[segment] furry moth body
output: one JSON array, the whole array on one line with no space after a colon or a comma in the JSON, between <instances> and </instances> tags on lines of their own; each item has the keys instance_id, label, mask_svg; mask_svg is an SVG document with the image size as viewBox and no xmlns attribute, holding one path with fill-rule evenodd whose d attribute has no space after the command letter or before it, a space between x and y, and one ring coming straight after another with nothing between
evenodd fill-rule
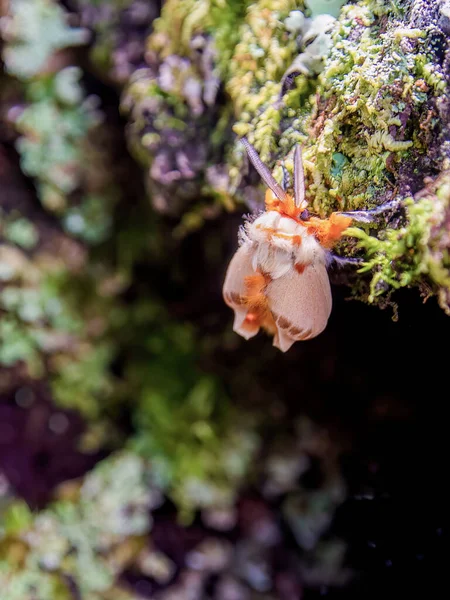
<instances>
[{"instance_id":1,"label":"furry moth body","mask_svg":"<svg viewBox=\"0 0 450 600\"><path fill-rule=\"evenodd\" d=\"M265 200L266 211L253 221L248 220L241 229L240 244L228 267L223 287L223 296L226 304L232 308L235 314L233 330L247 340L254 336L262 329L273 336L273 345L285 353L297 341L310 339L321 333L327 325L332 306L332 298L327 268L330 258L330 249L351 222L351 218L334 212L328 219L310 218L306 210L303 170L300 147L296 148L294 156L294 196L289 195L275 180L269 170L261 161L253 146L244 138L243 142L252 163L268 187Z\"/></svg>"}]
</instances>

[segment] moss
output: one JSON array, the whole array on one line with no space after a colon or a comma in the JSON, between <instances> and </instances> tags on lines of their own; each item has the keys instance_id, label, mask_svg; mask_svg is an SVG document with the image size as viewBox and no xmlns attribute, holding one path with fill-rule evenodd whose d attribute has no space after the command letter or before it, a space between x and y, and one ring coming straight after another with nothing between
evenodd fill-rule
<instances>
[{"instance_id":1,"label":"moss","mask_svg":"<svg viewBox=\"0 0 450 600\"><path fill-rule=\"evenodd\" d=\"M164 363L154 361L150 368L149 383L144 383L135 417L139 430L135 447L144 455L152 458L154 470L178 508L180 518L185 522L191 522L196 510L215 509L230 509L234 505L237 490L243 482L259 444L253 421L243 414L238 414L230 407L218 381L209 376L198 374L194 383L181 395L171 388L165 374L159 386L157 376L161 375Z\"/></svg>"},{"instance_id":2,"label":"moss","mask_svg":"<svg viewBox=\"0 0 450 600\"><path fill-rule=\"evenodd\" d=\"M63 224L66 232L84 241L89 244L95 245L100 243L109 237L113 223L111 207L105 202L105 198L99 195L90 194L85 196L81 204L69 208L63 218ZM111 194L110 200L115 200L115 194Z\"/></svg>"},{"instance_id":3,"label":"moss","mask_svg":"<svg viewBox=\"0 0 450 600\"><path fill-rule=\"evenodd\" d=\"M7 314L2 319L0 330L0 364L11 367L20 365L33 378L47 376L53 382L55 397L61 404L80 410L95 420L101 412L100 407L111 395L112 379L109 369L114 353L115 346L105 336L106 328L115 325L120 317L119 305L114 294L99 292L105 284L105 277L93 266L92 271L85 265L86 273L81 274L68 266L66 253L54 256L51 247L47 252L37 247L31 256L26 256L20 249L4 245L0 249L0 263L10 268L3 270L3 284L0 294L0 309ZM68 246L68 254L73 253L76 248Z\"/></svg>"},{"instance_id":4,"label":"moss","mask_svg":"<svg viewBox=\"0 0 450 600\"><path fill-rule=\"evenodd\" d=\"M281 150L288 150L280 134L292 125L292 117L313 90L316 76L329 49L329 25L331 17L306 20L300 9L305 5L291 0L264 0L254 3L211 1L173 1L165 2L160 18L154 22L154 31L149 37L146 59L150 69L139 69L132 78L122 101L123 110L130 120L129 139L134 155L149 168L149 185L158 208L164 212L180 214L200 195L209 198L209 204L217 208L233 209L233 199L242 200L241 184L244 176L242 148L234 146L231 125L238 136L247 134L265 160L271 158L279 139ZM302 46L303 41L301 88L291 92L282 103L284 78ZM180 233L199 227L205 220L206 209L197 201L197 206L184 215ZM222 88L226 94L224 107L218 101L217 90ZM295 123L299 123L309 108L302 107ZM295 140L301 139L303 133L295 132ZM300 25L296 24L296 14L301 17ZM306 42L308 31L311 38Z\"/></svg>"},{"instance_id":5,"label":"moss","mask_svg":"<svg viewBox=\"0 0 450 600\"><path fill-rule=\"evenodd\" d=\"M92 421L98 419L102 411L102 406L105 401L111 401L115 383L109 372L110 365L114 357L115 348L111 344L101 343L91 347L87 346L83 347L79 355L71 356L62 356L54 358L51 366L54 373L52 380L52 389L55 401L62 406L79 410L85 417Z\"/></svg>"},{"instance_id":6,"label":"moss","mask_svg":"<svg viewBox=\"0 0 450 600\"><path fill-rule=\"evenodd\" d=\"M412 171L423 159L428 146L421 124L433 110L431 100L440 95L445 84L442 74L436 69L428 39L428 33L396 18L388 4L367 0L343 7L333 35L333 46L324 70L320 75L316 101L308 124L314 134L311 146L305 151L306 165L310 173L310 196L315 210L323 213L335 209L347 210L372 207L395 196L399 169L404 169L407 164ZM346 159L345 165L337 173L333 166L333 159L338 154Z\"/></svg>"},{"instance_id":7,"label":"moss","mask_svg":"<svg viewBox=\"0 0 450 600\"><path fill-rule=\"evenodd\" d=\"M358 246L363 249L366 258L365 265L360 269L360 273L370 272L372 276L370 284L370 292L367 299L370 303L376 302L379 298L395 289L410 286L419 286L426 298L433 292L437 293L443 309L450 313L448 301L450 294L450 275L446 233L450 202L450 175L445 171L435 182L431 183L417 195L416 199L410 198L405 199L406 221L404 225L396 228L388 228L380 233L378 238L359 229L352 228L347 231L348 235L359 239Z\"/></svg>"},{"instance_id":8,"label":"moss","mask_svg":"<svg viewBox=\"0 0 450 600\"><path fill-rule=\"evenodd\" d=\"M240 40L234 52L226 87L232 101L236 121L232 129L239 136L246 135L256 148L264 162L272 166L275 159L286 159L287 170L292 170L292 163L288 156L295 143L304 143L307 138L308 131L304 124L311 111L318 74L324 67L324 61L331 48L330 33L334 19L317 11L312 19L303 4L287 2L271 3L256 3L249 9L245 23L241 27ZM237 164L244 157L241 149L236 156L230 155L230 176L235 187L242 177L242 166ZM279 179L283 176L279 160L274 169L274 175ZM259 27L260 15L264 15L266 28ZM290 78L295 81L295 85L285 85Z\"/></svg>"},{"instance_id":9,"label":"moss","mask_svg":"<svg viewBox=\"0 0 450 600\"><path fill-rule=\"evenodd\" d=\"M150 47L162 52L162 57L165 58L171 54L188 55L193 37L197 34L207 34L214 37L217 54L217 64L222 76L228 71L233 50L239 38L239 26L242 22L251 3L249 0L233 0L229 1L219 0L167 0L162 8L161 17L154 22L154 28L155 34L149 42Z\"/></svg>"},{"instance_id":10,"label":"moss","mask_svg":"<svg viewBox=\"0 0 450 600\"><path fill-rule=\"evenodd\" d=\"M45 209L65 219L69 232L91 244L98 244L109 236L111 224L111 213L117 199L114 183L107 179L102 187L98 186L99 174L110 166L105 164L111 155L111 151L99 146L104 140L101 123L104 117L98 109L99 98L87 96L80 82L83 75L81 68L71 65L71 56L66 52L54 53L76 43L85 44L87 31L69 28L65 23L65 12L52 0L40 0L34 4L32 9L20 0L11 3L5 23L7 32L4 55L7 66L23 83L23 96L19 106L13 106L7 119L13 122L18 138L16 142L23 172L34 179L40 199Z\"/></svg>"},{"instance_id":11,"label":"moss","mask_svg":"<svg viewBox=\"0 0 450 600\"><path fill-rule=\"evenodd\" d=\"M250 139L260 153L262 160L267 162L277 142L275 134L279 128L282 115L277 102L281 91L281 78L298 51L296 36L297 31L289 31L285 23L291 11L297 8L297 3L284 0L274 1L262 0L251 5L248 10L245 21L240 30L239 41L234 50L227 77L226 89L232 99L236 122L233 129L240 135L251 133Z\"/></svg>"},{"instance_id":12,"label":"moss","mask_svg":"<svg viewBox=\"0 0 450 600\"><path fill-rule=\"evenodd\" d=\"M181 26L181 16L187 7L182 3L176 13L180 21L167 20L171 3L167 3L160 19L155 22L155 31L148 39L147 63L150 67L138 69L132 77L122 97L122 110L129 120L128 139L132 153L147 169L147 185L154 207L160 212L176 216L183 214L192 203L217 194L214 183L208 176L208 166L220 163L222 152L230 130L230 110L217 102L220 82L214 60L215 54L212 42L202 26L199 33L185 49L185 54L174 54L172 46L183 43L180 37L173 37L174 30ZM201 201L203 212L207 203ZM200 215L202 222L206 216Z\"/></svg>"}]
</instances>

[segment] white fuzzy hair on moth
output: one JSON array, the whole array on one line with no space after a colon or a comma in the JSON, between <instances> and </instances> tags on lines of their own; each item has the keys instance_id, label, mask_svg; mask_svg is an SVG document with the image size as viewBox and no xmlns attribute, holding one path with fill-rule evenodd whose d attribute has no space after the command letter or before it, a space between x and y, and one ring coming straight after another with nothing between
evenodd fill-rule
<instances>
[{"instance_id":1,"label":"white fuzzy hair on moth","mask_svg":"<svg viewBox=\"0 0 450 600\"><path fill-rule=\"evenodd\" d=\"M274 337L273 344L285 353L296 341L310 339L318 335L326 326L331 310L332 300L327 268L330 254L329 249L351 222L351 218L334 213L328 219L310 218L306 208L303 171L300 147L295 148L294 159L294 196L290 196L274 179L269 170L261 161L253 146L244 138L243 142L251 161L268 187L266 194L266 210L260 214L249 215L239 229L239 247L229 265L223 288L224 301L235 311L234 331L246 339L253 337L262 328Z\"/></svg>"}]
</instances>

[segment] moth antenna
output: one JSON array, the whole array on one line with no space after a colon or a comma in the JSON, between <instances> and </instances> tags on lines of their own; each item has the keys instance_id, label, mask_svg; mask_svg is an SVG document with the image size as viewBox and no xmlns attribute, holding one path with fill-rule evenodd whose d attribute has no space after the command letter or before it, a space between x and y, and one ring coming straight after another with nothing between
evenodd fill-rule
<instances>
[{"instance_id":1,"label":"moth antenna","mask_svg":"<svg viewBox=\"0 0 450 600\"><path fill-rule=\"evenodd\" d=\"M264 182L272 191L280 201L285 202L288 200L288 196L281 186L276 181L266 165L261 160L256 150L248 141L244 136L241 141L245 147L249 158Z\"/></svg>"},{"instance_id":2,"label":"moth antenna","mask_svg":"<svg viewBox=\"0 0 450 600\"><path fill-rule=\"evenodd\" d=\"M290 175L287 169L286 168L284 163L283 162L282 166L283 175L282 186L285 192L286 191L290 188L291 184Z\"/></svg>"},{"instance_id":3,"label":"moth antenna","mask_svg":"<svg viewBox=\"0 0 450 600\"><path fill-rule=\"evenodd\" d=\"M306 204L305 199L305 183L303 166L302 155L302 151L300 145L296 145L294 153L294 194L295 204L298 208Z\"/></svg>"}]
</instances>

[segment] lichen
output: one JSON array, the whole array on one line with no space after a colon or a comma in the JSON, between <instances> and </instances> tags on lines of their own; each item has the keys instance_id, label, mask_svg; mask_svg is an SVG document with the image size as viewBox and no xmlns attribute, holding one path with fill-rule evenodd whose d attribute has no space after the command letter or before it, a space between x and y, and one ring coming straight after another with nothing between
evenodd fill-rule
<instances>
[{"instance_id":1,"label":"lichen","mask_svg":"<svg viewBox=\"0 0 450 600\"><path fill-rule=\"evenodd\" d=\"M38 233L32 222L28 219L20 215L20 213L10 214L3 218L0 210L0 235L6 240L24 249L29 250L36 246L39 239Z\"/></svg>"},{"instance_id":2,"label":"lichen","mask_svg":"<svg viewBox=\"0 0 450 600\"><path fill-rule=\"evenodd\" d=\"M4 525L0 534L0 571L1 597L22 600L57 598L63 600L73 597L71 583L81 596L90 598L92 594L118 594L120 590L115 590L117 577L138 556L144 546L142 536L148 533L151 527L150 511L161 503L161 494L152 481L149 466L146 462L132 454L124 452L111 457L105 462L100 464L80 482L74 482L66 488L67 499L62 499L37 515L32 515L22 502L11 503L2 516ZM5 556L5 539L8 543Z\"/></svg>"},{"instance_id":3,"label":"lichen","mask_svg":"<svg viewBox=\"0 0 450 600\"><path fill-rule=\"evenodd\" d=\"M4 58L10 72L24 83L21 100L15 98L8 112L8 121L13 124L18 135L15 143L21 158L21 165L24 172L35 180L40 199L46 209L65 219L66 226L73 235L91 244L102 242L108 236L111 225L111 214L117 195L109 180L103 187L98 186L99 172L108 168L100 144L104 138L101 132L102 115L98 108L99 99L92 95L88 96L80 82L83 75L82 69L73 64L68 49L75 44L86 44L88 39L87 30L70 28L65 23L67 15L57 3L49 0L40 0L29 7L20 0L9 2L8 12L4 19L5 39Z\"/></svg>"},{"instance_id":4,"label":"lichen","mask_svg":"<svg viewBox=\"0 0 450 600\"><path fill-rule=\"evenodd\" d=\"M149 38L155 49L148 52L150 67L138 69L133 75L122 99L122 110L129 120L128 137L132 154L148 168L148 187L154 207L163 213L176 214L185 209L187 204L212 191L206 177L206 167L212 159L220 156L223 135L228 127L227 112L222 114L217 102L218 80L213 69L213 56L210 41L205 37L199 35L188 56L166 55L158 48L155 34Z\"/></svg>"},{"instance_id":5,"label":"lichen","mask_svg":"<svg viewBox=\"0 0 450 600\"><path fill-rule=\"evenodd\" d=\"M22 167L25 173L37 179L40 198L45 208L62 215L67 208L67 197L80 186L82 177L83 149L83 142L89 131L96 123L96 116L87 103L83 105L82 101L83 93L78 81L81 76L81 70L75 67L67 67L45 81L40 80L29 84L27 94L30 104L20 113L15 122L18 131L21 135L18 140L17 147L22 159Z\"/></svg>"},{"instance_id":6,"label":"lichen","mask_svg":"<svg viewBox=\"0 0 450 600\"><path fill-rule=\"evenodd\" d=\"M29 79L45 69L50 58L55 52L64 48L85 44L88 38L87 31L80 28L72 28L67 25L65 12L54 0L35 0L31 3L27 0L9 0L8 5L8 15L2 19L2 36L8 42L3 51L4 60L8 72L22 79Z\"/></svg>"}]
</instances>

